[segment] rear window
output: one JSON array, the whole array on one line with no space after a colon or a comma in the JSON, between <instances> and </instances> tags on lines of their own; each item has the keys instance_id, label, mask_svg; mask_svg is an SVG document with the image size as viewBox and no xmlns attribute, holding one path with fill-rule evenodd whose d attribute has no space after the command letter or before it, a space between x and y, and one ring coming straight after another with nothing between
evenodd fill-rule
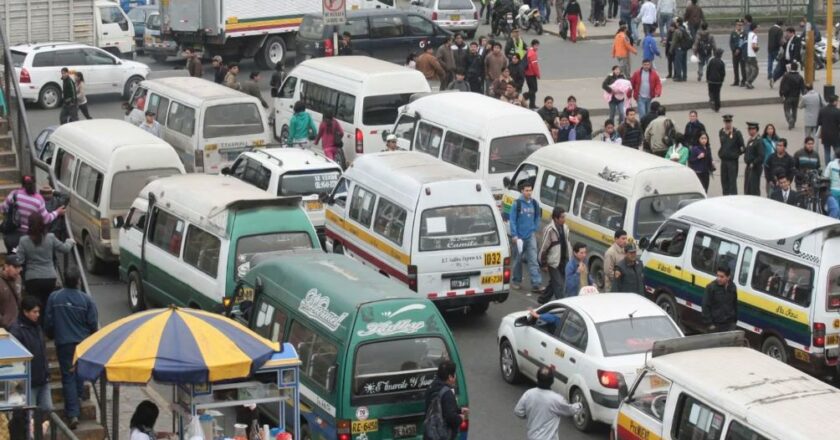
<instances>
[{"instance_id":1,"label":"rear window","mask_svg":"<svg viewBox=\"0 0 840 440\"><path fill-rule=\"evenodd\" d=\"M180 174L180 171L176 168L159 168L157 169L147 169L131 171L122 171L115 174L112 179L110 198L110 207L114 210L122 210L130 208L134 200L138 197L139 193L146 184L155 179Z\"/></svg>"},{"instance_id":2,"label":"rear window","mask_svg":"<svg viewBox=\"0 0 840 440\"><path fill-rule=\"evenodd\" d=\"M18 68L22 67L24 62L27 55L28 54L24 52L16 51L12 50L11 52L13 65L14 67Z\"/></svg>"},{"instance_id":3,"label":"rear window","mask_svg":"<svg viewBox=\"0 0 840 440\"><path fill-rule=\"evenodd\" d=\"M363 115L362 117L364 125L391 125L395 123L398 115L398 109L402 106L408 104L411 93L374 96L365 97L363 103Z\"/></svg>"},{"instance_id":4,"label":"rear window","mask_svg":"<svg viewBox=\"0 0 840 440\"><path fill-rule=\"evenodd\" d=\"M312 240L307 232L278 232L242 237L237 241L236 252L237 277L244 277L250 269L250 262L256 255L290 251L313 248Z\"/></svg>"},{"instance_id":5,"label":"rear window","mask_svg":"<svg viewBox=\"0 0 840 440\"><path fill-rule=\"evenodd\" d=\"M388 401L399 395L400 401L423 399L425 389L429 387L434 379L438 365L445 360L452 359L444 341L438 337L424 337L420 338L389 340L365 344L358 349L355 360L353 386L353 397L365 397L365 403L369 404L374 401Z\"/></svg>"},{"instance_id":6,"label":"rear window","mask_svg":"<svg viewBox=\"0 0 840 440\"><path fill-rule=\"evenodd\" d=\"M315 39L321 39L324 35L324 26L322 17L318 16L305 16L299 28L299 34L302 38Z\"/></svg>"},{"instance_id":7,"label":"rear window","mask_svg":"<svg viewBox=\"0 0 840 440\"><path fill-rule=\"evenodd\" d=\"M494 214L490 206L486 205L463 205L428 209L423 212L421 218L419 251L431 251L455 249L463 249L499 245L500 240Z\"/></svg>"},{"instance_id":8,"label":"rear window","mask_svg":"<svg viewBox=\"0 0 840 440\"><path fill-rule=\"evenodd\" d=\"M632 318L617 320L601 323L596 325L604 356L615 356L642 353L651 349L654 342L661 340L681 337L678 330L666 316L656 316L654 317Z\"/></svg>"},{"instance_id":9,"label":"rear window","mask_svg":"<svg viewBox=\"0 0 840 440\"><path fill-rule=\"evenodd\" d=\"M208 107L206 111L204 119L204 138L211 138L244 135L260 134L264 132L262 117L256 104L252 103L235 103Z\"/></svg>"},{"instance_id":10,"label":"rear window","mask_svg":"<svg viewBox=\"0 0 840 440\"><path fill-rule=\"evenodd\" d=\"M492 140L490 144L489 165L490 173L496 174L512 172L534 152L544 146L548 145L548 140L544 134L523 134L511 136L496 138Z\"/></svg>"},{"instance_id":11,"label":"rear window","mask_svg":"<svg viewBox=\"0 0 840 440\"><path fill-rule=\"evenodd\" d=\"M439 0L438 5L438 9L442 10L463 9L472 9L474 4L469 0Z\"/></svg>"},{"instance_id":12,"label":"rear window","mask_svg":"<svg viewBox=\"0 0 840 440\"><path fill-rule=\"evenodd\" d=\"M278 195L283 196L290 196L299 195L304 196L313 194L324 195L329 195L334 188L341 174L339 170L324 170L314 172L287 174L283 175L278 186Z\"/></svg>"}]
</instances>

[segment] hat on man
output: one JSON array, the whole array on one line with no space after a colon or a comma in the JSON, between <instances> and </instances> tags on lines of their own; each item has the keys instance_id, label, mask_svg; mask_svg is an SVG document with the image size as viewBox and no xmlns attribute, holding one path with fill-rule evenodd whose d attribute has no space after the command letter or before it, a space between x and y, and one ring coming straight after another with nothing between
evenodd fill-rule
<instances>
[{"instance_id":1,"label":"hat on man","mask_svg":"<svg viewBox=\"0 0 840 440\"><path fill-rule=\"evenodd\" d=\"M386 138L386 142L390 142L392 141L396 142L397 140L397 136L393 134L389 134Z\"/></svg>"},{"instance_id":2,"label":"hat on man","mask_svg":"<svg viewBox=\"0 0 840 440\"><path fill-rule=\"evenodd\" d=\"M624 249L625 253L633 253L637 252L637 247L635 243L633 242L629 242L625 245Z\"/></svg>"},{"instance_id":3,"label":"hat on man","mask_svg":"<svg viewBox=\"0 0 840 440\"><path fill-rule=\"evenodd\" d=\"M15 254L10 254L5 257L5 264L18 267L22 266L23 262L23 260L19 255Z\"/></svg>"},{"instance_id":4,"label":"hat on man","mask_svg":"<svg viewBox=\"0 0 840 440\"><path fill-rule=\"evenodd\" d=\"M221 63L222 61L222 57L218 55L216 55L212 57L212 61L218 62Z\"/></svg>"},{"instance_id":5,"label":"hat on man","mask_svg":"<svg viewBox=\"0 0 840 440\"><path fill-rule=\"evenodd\" d=\"M733 116L730 114L726 114L722 116L723 121L726 122L732 122L733 120Z\"/></svg>"},{"instance_id":6,"label":"hat on man","mask_svg":"<svg viewBox=\"0 0 840 440\"><path fill-rule=\"evenodd\" d=\"M758 130L759 128L759 123L753 122L746 122L748 129L754 129Z\"/></svg>"}]
</instances>

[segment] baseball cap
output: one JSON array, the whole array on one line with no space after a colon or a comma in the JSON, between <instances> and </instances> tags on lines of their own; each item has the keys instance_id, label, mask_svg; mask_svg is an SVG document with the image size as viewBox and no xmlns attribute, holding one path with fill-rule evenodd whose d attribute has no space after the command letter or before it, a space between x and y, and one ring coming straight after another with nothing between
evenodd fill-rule
<instances>
[{"instance_id":1,"label":"baseball cap","mask_svg":"<svg viewBox=\"0 0 840 440\"><path fill-rule=\"evenodd\" d=\"M637 252L637 248L636 244L632 242L628 242L624 247L625 253L636 252Z\"/></svg>"},{"instance_id":2,"label":"baseball cap","mask_svg":"<svg viewBox=\"0 0 840 440\"><path fill-rule=\"evenodd\" d=\"M389 134L386 138L386 142L395 141L397 141L397 136L393 134Z\"/></svg>"},{"instance_id":3,"label":"baseball cap","mask_svg":"<svg viewBox=\"0 0 840 440\"><path fill-rule=\"evenodd\" d=\"M222 57L218 55L212 57L212 61L221 62L222 62Z\"/></svg>"}]
</instances>

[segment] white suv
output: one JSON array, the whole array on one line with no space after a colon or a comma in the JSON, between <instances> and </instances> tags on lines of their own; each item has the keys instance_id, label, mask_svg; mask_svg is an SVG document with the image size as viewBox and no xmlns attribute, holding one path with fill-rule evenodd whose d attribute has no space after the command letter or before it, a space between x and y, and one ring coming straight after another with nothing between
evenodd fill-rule
<instances>
[{"instance_id":1,"label":"white suv","mask_svg":"<svg viewBox=\"0 0 840 440\"><path fill-rule=\"evenodd\" d=\"M82 44L57 42L57 43L24 44L11 47L11 52L23 99L37 102L45 109L60 107L62 94L60 70L64 67L84 74L86 96L111 93L120 93L126 99L132 94L137 85L149 75L151 69L146 65L138 62L120 59L102 49Z\"/></svg>"}]
</instances>

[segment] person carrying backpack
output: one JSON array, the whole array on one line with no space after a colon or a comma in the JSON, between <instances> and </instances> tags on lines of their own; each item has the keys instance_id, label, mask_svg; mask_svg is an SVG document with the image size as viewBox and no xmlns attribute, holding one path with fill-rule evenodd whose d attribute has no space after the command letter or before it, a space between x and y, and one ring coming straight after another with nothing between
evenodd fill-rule
<instances>
[{"instance_id":1,"label":"person carrying backpack","mask_svg":"<svg viewBox=\"0 0 840 440\"><path fill-rule=\"evenodd\" d=\"M708 23L703 22L699 31L698 32L692 48L694 54L698 59L698 70L697 74L698 82L702 81L705 66L712 57L716 48L716 44L714 38L708 30Z\"/></svg>"},{"instance_id":2,"label":"person carrying backpack","mask_svg":"<svg viewBox=\"0 0 840 440\"><path fill-rule=\"evenodd\" d=\"M686 81L687 75L687 52L693 47L693 40L687 29L683 25L682 19L677 17L677 28L673 35L670 50L674 60L674 76L673 80L676 82L682 82Z\"/></svg>"},{"instance_id":3,"label":"person carrying backpack","mask_svg":"<svg viewBox=\"0 0 840 440\"><path fill-rule=\"evenodd\" d=\"M461 423L465 420L470 410L466 407L459 407L454 389L457 383L456 374L456 367L453 361L442 361L438 367L435 379L427 390L425 397L424 440L453 440L457 437Z\"/></svg>"},{"instance_id":4,"label":"person carrying backpack","mask_svg":"<svg viewBox=\"0 0 840 440\"><path fill-rule=\"evenodd\" d=\"M528 266L530 277L532 292L537 293L541 292L542 281L537 252L537 244L535 233L540 226L541 216L541 209L538 202L532 198L533 186L532 181L525 181L518 186L522 195L511 205L509 216L510 230L514 253L511 285L513 289L519 289L522 282L522 269L523 257Z\"/></svg>"}]
</instances>

